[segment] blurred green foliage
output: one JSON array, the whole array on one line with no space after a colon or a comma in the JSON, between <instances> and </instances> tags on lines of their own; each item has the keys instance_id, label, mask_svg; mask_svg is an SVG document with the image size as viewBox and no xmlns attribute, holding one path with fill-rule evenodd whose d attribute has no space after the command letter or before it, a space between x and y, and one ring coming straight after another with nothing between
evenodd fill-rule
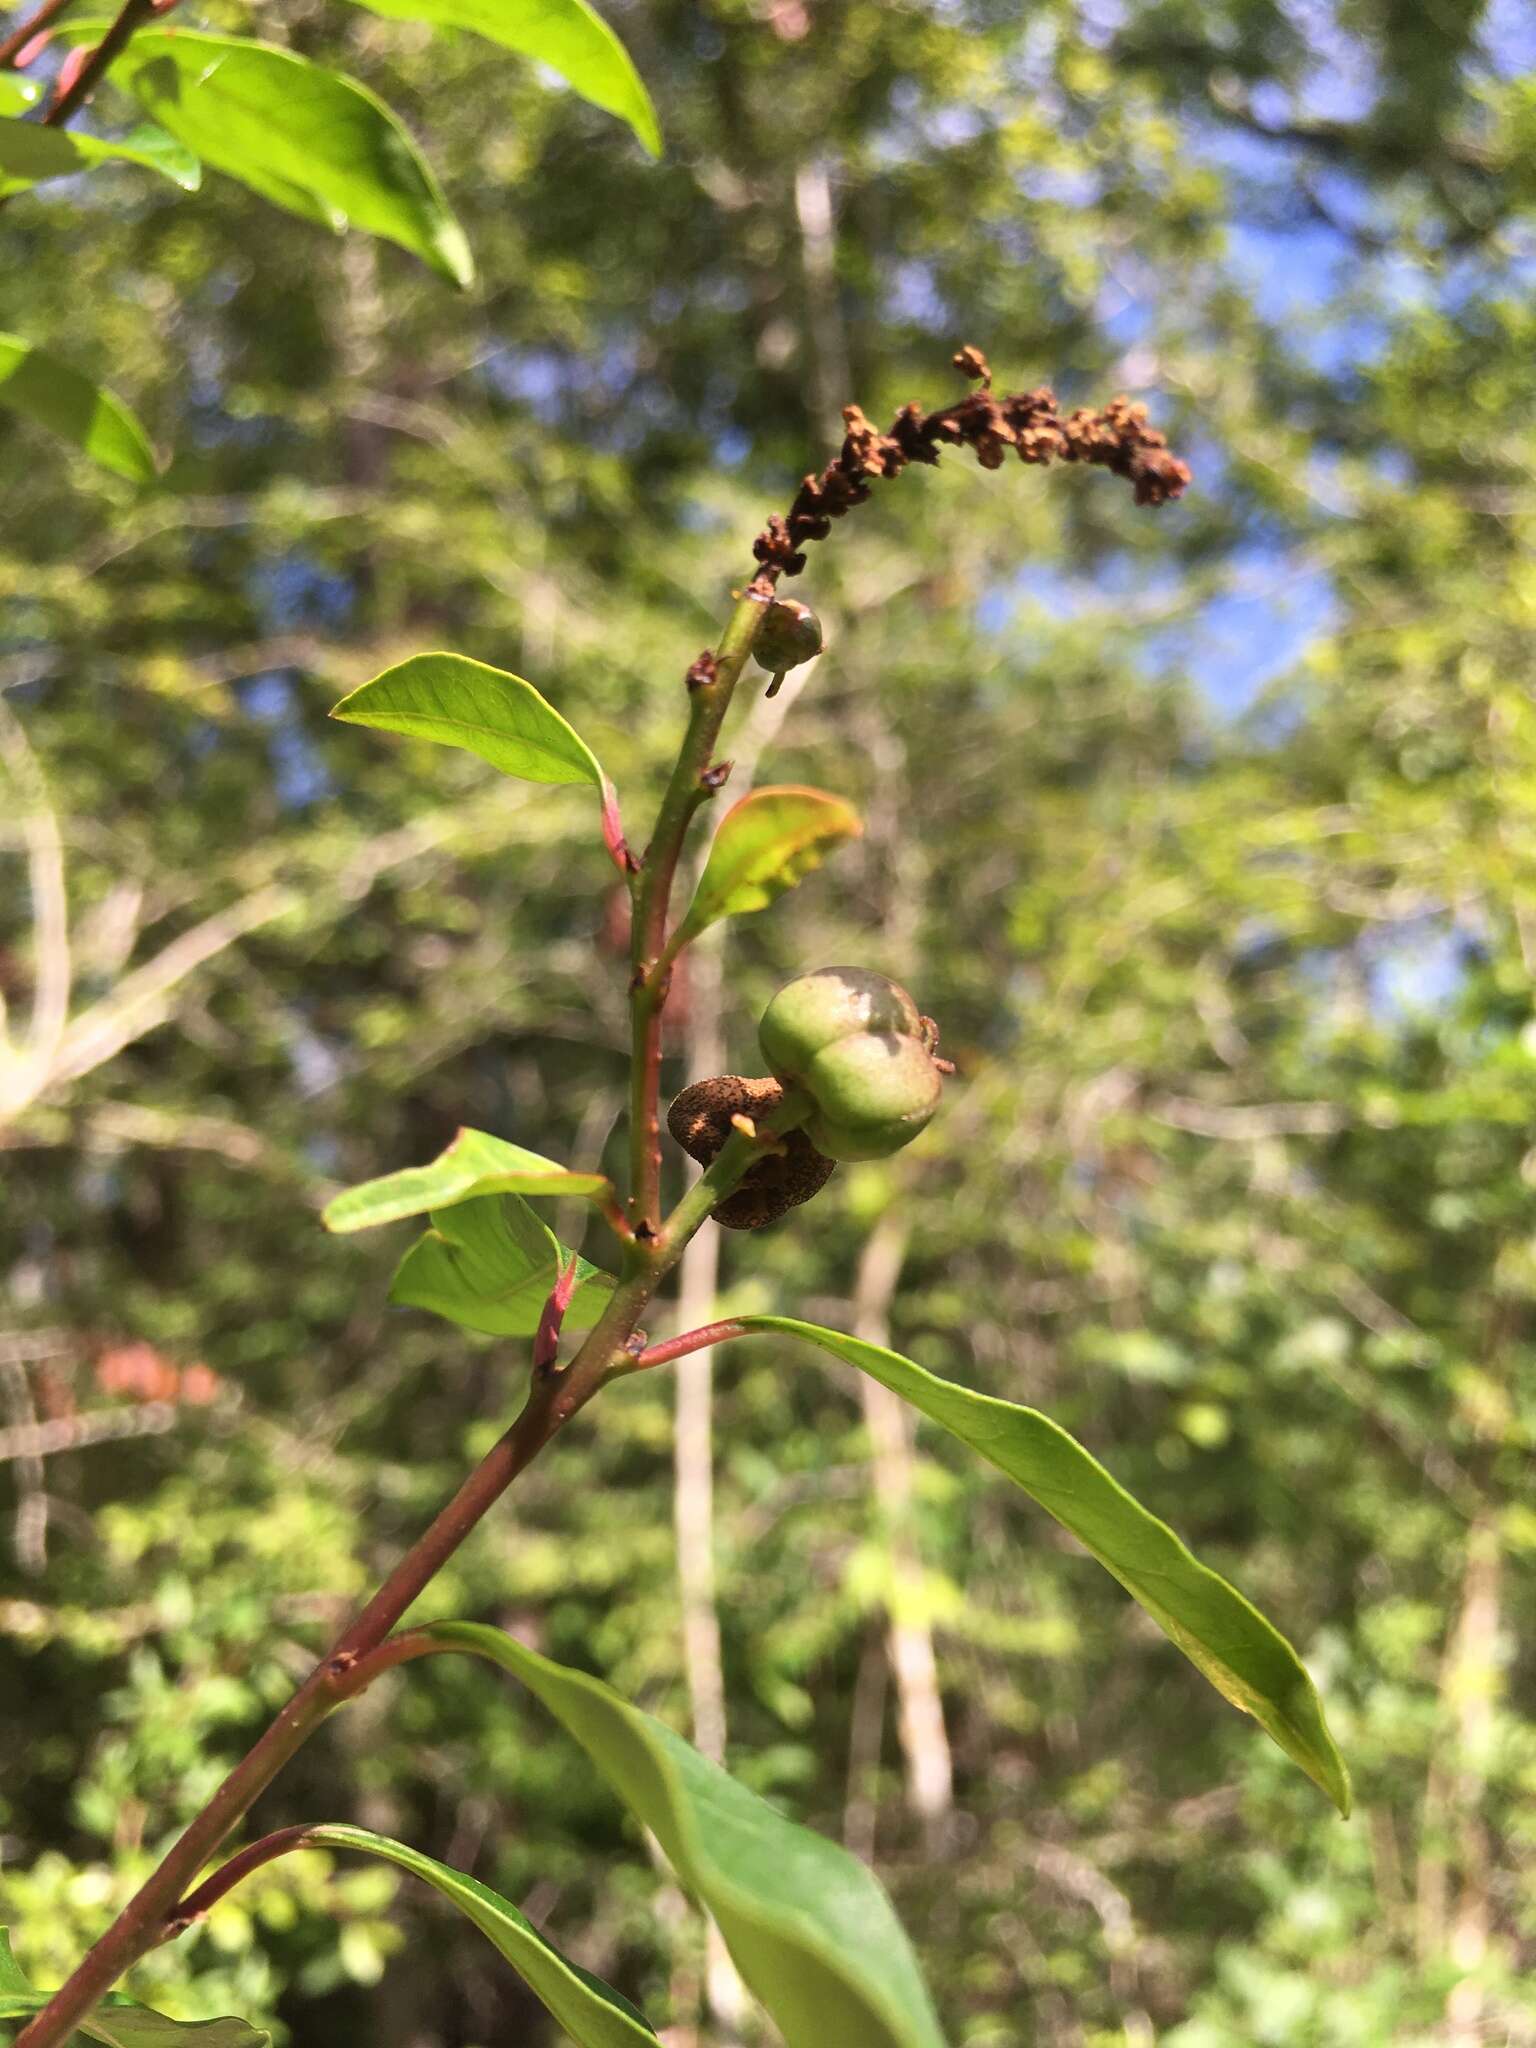
<instances>
[{"instance_id":1,"label":"blurred green foliage","mask_svg":"<svg viewBox=\"0 0 1536 2048\"><path fill-rule=\"evenodd\" d=\"M479 43L301 0L275 0L262 32L373 84L422 134L475 249L483 282L466 302L390 249L327 237L214 176L191 198L126 165L5 208L6 323L112 385L173 454L164 489L139 494L18 421L0 421L0 738L23 798L2 824L0 987L22 1031L38 980L27 872L28 760L47 781L68 854L74 998L42 1090L4 1133L0 1897L34 1979L61 1974L509 1411L523 1355L383 1304L406 1230L338 1241L315 1218L335 1186L433 1157L462 1121L586 1168L611 1155L624 1084L623 969L587 793L508 787L472 758L326 724L331 701L397 659L445 646L524 674L592 741L638 827L675 741L685 665L711 636L754 530L828 447L839 405L943 396L953 346L979 342L1006 382L1145 396L1197 474L1183 505L1148 516L1102 476L911 472L834 535L800 583L830 641L763 758L764 776L847 794L868 830L793 896L730 932L723 1032L744 1069L767 995L804 966L848 958L900 976L941 1023L961 1075L925 1139L893 1163L842 1170L811 1212L725 1245L724 1306L848 1323L863 1241L882 1220L905 1236L891 1338L931 1370L1048 1410L1272 1616L1309 1656L1360 1796L1346 1825L1004 1481L924 1433L910 1521L921 1577L895 1577L855 1389L763 1342L721 1355L716 1408L718 1593L733 1769L813 1825L874 1847L957 2044L1233 2048L1536 2041L1532 1505L1536 891L1532 45L1516 9L1212 0L1010 8L980 0L637 0L611 15L657 100L668 152L655 167L610 122ZM686 2043L732 2038L701 2012L702 1937L575 1750L493 1675L443 1660L383 1684L330 1725L263 1802L255 1821L354 1820L473 1870ZM277 1863L134 1975L135 1995L188 2017L234 2009L302 2041L535 2041L542 2023L477 1936L389 1877L307 1856ZM671 1505L671 1380L656 1373L610 1392L443 1575L422 1612L492 1620L686 1726ZM953 1766L954 1811L936 1827L914 1817L886 1666L892 1600L933 1632Z\"/></svg>"}]
</instances>

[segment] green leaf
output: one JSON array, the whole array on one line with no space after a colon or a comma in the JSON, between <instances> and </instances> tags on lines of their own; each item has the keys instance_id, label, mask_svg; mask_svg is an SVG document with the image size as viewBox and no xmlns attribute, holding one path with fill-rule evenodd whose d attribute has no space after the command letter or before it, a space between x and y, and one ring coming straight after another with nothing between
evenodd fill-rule
<instances>
[{"instance_id":1,"label":"green leaf","mask_svg":"<svg viewBox=\"0 0 1536 2048\"><path fill-rule=\"evenodd\" d=\"M197 191L201 181L201 167L196 157L164 130L144 123L122 139L112 140L15 119L0 119L0 171L6 193L20 190L47 179L86 172L105 162L124 161L148 167L186 191Z\"/></svg>"},{"instance_id":2,"label":"green leaf","mask_svg":"<svg viewBox=\"0 0 1536 2048\"><path fill-rule=\"evenodd\" d=\"M1348 1771L1328 1731L1315 1687L1293 1648L1239 1592L1195 1558L1173 1531L1139 1504L1076 1440L1042 1413L944 1381L896 1353L841 1333L789 1318L749 1314L738 1319L750 1329L794 1336L855 1365L935 1421L1010 1477L1073 1534L1146 1610L1227 1700L1254 1717L1347 1816L1351 1799Z\"/></svg>"},{"instance_id":3,"label":"green leaf","mask_svg":"<svg viewBox=\"0 0 1536 2048\"><path fill-rule=\"evenodd\" d=\"M430 1885L457 1907L497 1948L579 2048L636 2048L636 2044L654 2044L658 2038L640 2013L616 1991L560 1954L512 1903L474 1879L407 1846L358 1827L340 1823L319 1825L308 1830L303 1846L354 1850L382 1858Z\"/></svg>"},{"instance_id":4,"label":"green leaf","mask_svg":"<svg viewBox=\"0 0 1536 2048\"><path fill-rule=\"evenodd\" d=\"M432 1227L407 1253L395 1275L389 1298L397 1304L426 1309L462 1326L493 1336L532 1335L559 1270L571 1257L532 1210L516 1195L483 1196L431 1214ZM568 1329L588 1329L602 1312L614 1283L611 1275L579 1258L576 1290L564 1320Z\"/></svg>"},{"instance_id":5,"label":"green leaf","mask_svg":"<svg viewBox=\"0 0 1536 2048\"><path fill-rule=\"evenodd\" d=\"M607 780L596 756L570 725L529 683L513 675L459 655L439 653L412 657L349 694L331 712L333 718L467 749L509 776L550 784L590 783L606 794Z\"/></svg>"},{"instance_id":6,"label":"green leaf","mask_svg":"<svg viewBox=\"0 0 1536 2048\"><path fill-rule=\"evenodd\" d=\"M107 145L114 154L145 165L187 192L199 191L202 181L202 162L182 142L151 121L137 124L128 134ZM80 138L90 144L96 138Z\"/></svg>"},{"instance_id":7,"label":"green leaf","mask_svg":"<svg viewBox=\"0 0 1536 2048\"><path fill-rule=\"evenodd\" d=\"M943 2048L942 2036L914 1956L884 1892L870 1871L838 1845L786 1819L654 1718L627 1704L600 1680L555 1664L494 1628L467 1622L428 1626L425 1635L499 1663L525 1683L578 1741L642 1826L652 1831L683 1884L714 1917L748 1986L770 2014L790 2048Z\"/></svg>"},{"instance_id":8,"label":"green leaf","mask_svg":"<svg viewBox=\"0 0 1536 2048\"><path fill-rule=\"evenodd\" d=\"M11 1996L33 1996L32 1988L16 1960L11 1944L8 1927L0 1926L0 1998Z\"/></svg>"},{"instance_id":9,"label":"green leaf","mask_svg":"<svg viewBox=\"0 0 1536 2048\"><path fill-rule=\"evenodd\" d=\"M448 1147L426 1167L404 1169L350 1188L330 1202L321 1215L325 1228L341 1234L451 1207L479 1196L507 1193L540 1196L603 1197L611 1193L611 1183L600 1173L578 1173L490 1134L466 1127L460 1129Z\"/></svg>"},{"instance_id":10,"label":"green leaf","mask_svg":"<svg viewBox=\"0 0 1536 2048\"><path fill-rule=\"evenodd\" d=\"M550 67L590 102L626 121L652 157L661 154L661 134L652 102L624 46L586 0L358 0L372 12L388 17L468 30Z\"/></svg>"},{"instance_id":11,"label":"green leaf","mask_svg":"<svg viewBox=\"0 0 1536 2048\"><path fill-rule=\"evenodd\" d=\"M716 834L694 899L678 935L690 938L721 917L762 910L818 866L840 841L860 835L863 828L857 814L845 801L812 788L789 786L756 789L736 804L723 819Z\"/></svg>"},{"instance_id":12,"label":"green leaf","mask_svg":"<svg viewBox=\"0 0 1536 2048\"><path fill-rule=\"evenodd\" d=\"M178 28L141 30L115 61L112 80L131 91L157 123L205 162L289 210L338 228L349 225L395 242L462 287L473 282L474 265L463 231L449 209L433 172L396 115L364 85L272 44ZM94 40L101 23L71 24L72 40Z\"/></svg>"},{"instance_id":13,"label":"green leaf","mask_svg":"<svg viewBox=\"0 0 1536 2048\"><path fill-rule=\"evenodd\" d=\"M41 97L42 87L34 80L14 72L0 71L0 116L9 116L20 113L37 103Z\"/></svg>"},{"instance_id":14,"label":"green leaf","mask_svg":"<svg viewBox=\"0 0 1536 2048\"><path fill-rule=\"evenodd\" d=\"M232 2016L200 2022L179 2022L116 1995L82 2021L73 2042L84 2038L111 2048L270 2048L271 2034ZM14 1959L6 1930L0 1926L0 2021L28 2019L46 2004L48 1994L33 1990Z\"/></svg>"},{"instance_id":15,"label":"green leaf","mask_svg":"<svg viewBox=\"0 0 1536 2048\"><path fill-rule=\"evenodd\" d=\"M16 336L0 333L0 403L65 437L98 464L135 482L152 482L156 474L155 457L142 425L122 402L59 359Z\"/></svg>"}]
</instances>

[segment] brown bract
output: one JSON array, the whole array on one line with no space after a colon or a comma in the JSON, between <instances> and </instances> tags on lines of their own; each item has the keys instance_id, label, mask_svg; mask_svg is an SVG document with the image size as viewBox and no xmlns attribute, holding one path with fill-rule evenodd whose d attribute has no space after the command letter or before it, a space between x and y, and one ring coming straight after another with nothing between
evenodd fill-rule
<instances>
[{"instance_id":1,"label":"brown bract","mask_svg":"<svg viewBox=\"0 0 1536 2048\"><path fill-rule=\"evenodd\" d=\"M777 1149L750 1167L740 1183L713 1211L715 1220L729 1228L754 1229L773 1222L820 1191L834 1171L834 1162L821 1155L799 1129L782 1136ZM771 1078L724 1076L699 1081L684 1089L672 1103L667 1118L669 1133L700 1165L710 1165L731 1133L733 1117L742 1116L757 1122L778 1107L785 1091Z\"/></svg>"},{"instance_id":2,"label":"brown bract","mask_svg":"<svg viewBox=\"0 0 1536 2048\"><path fill-rule=\"evenodd\" d=\"M1131 482L1138 505L1158 506L1178 497L1192 479L1188 466L1172 455L1164 435L1148 423L1146 407L1120 395L1099 411L1079 409L1063 416L1049 387L999 396L990 389L991 372L981 352L969 345L958 352L954 363L981 386L959 402L926 415L915 402L903 407L888 431L882 434L855 404L844 408L845 438L840 452L821 474L806 476L787 516L773 514L754 543L754 556L770 574L795 575L805 566L804 546L827 537L833 521L867 499L874 479L895 477L912 462L937 464L943 445L970 446L985 469L999 469L1010 450L1025 464L1086 463L1104 467Z\"/></svg>"}]
</instances>

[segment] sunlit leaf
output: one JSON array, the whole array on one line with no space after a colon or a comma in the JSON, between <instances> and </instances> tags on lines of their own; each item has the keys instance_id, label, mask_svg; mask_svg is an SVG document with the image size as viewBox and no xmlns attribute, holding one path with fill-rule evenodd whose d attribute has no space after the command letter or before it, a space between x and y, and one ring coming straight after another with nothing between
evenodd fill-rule
<instances>
[{"instance_id":1,"label":"sunlit leaf","mask_svg":"<svg viewBox=\"0 0 1536 2048\"><path fill-rule=\"evenodd\" d=\"M0 184L7 193L54 177L83 173L103 164L121 161L147 167L187 192L199 189L202 169L197 158L168 132L146 123L120 139L110 140L83 133L15 119L0 119Z\"/></svg>"},{"instance_id":2,"label":"sunlit leaf","mask_svg":"<svg viewBox=\"0 0 1536 2048\"><path fill-rule=\"evenodd\" d=\"M685 1887L713 1915L747 1984L772 2017L788 2048L941 2048L941 2033L915 1958L883 1890L869 1870L840 1846L788 1820L654 1718L631 1706L598 1679L554 1663L494 1628L472 1623L442 1623L424 1631L441 1642L497 1661L529 1687L575 1737L639 1823L654 1835Z\"/></svg>"},{"instance_id":3,"label":"sunlit leaf","mask_svg":"<svg viewBox=\"0 0 1536 2048\"><path fill-rule=\"evenodd\" d=\"M336 1233L354 1231L449 1207L479 1196L508 1193L539 1196L601 1197L611 1191L607 1177L597 1173L578 1173L493 1135L467 1127L461 1129L446 1149L425 1167L404 1169L350 1188L330 1202L321 1216L326 1227Z\"/></svg>"},{"instance_id":4,"label":"sunlit leaf","mask_svg":"<svg viewBox=\"0 0 1536 2048\"><path fill-rule=\"evenodd\" d=\"M590 783L606 795L608 784L596 756L566 720L529 683L516 676L455 654L429 654L410 658L350 694L333 708L332 718L461 747L476 754L507 775L550 784Z\"/></svg>"},{"instance_id":5,"label":"sunlit leaf","mask_svg":"<svg viewBox=\"0 0 1536 2048\"><path fill-rule=\"evenodd\" d=\"M548 66L590 102L626 121L652 156L660 154L661 138L653 104L622 42L585 0L358 0L371 11L384 16L468 30Z\"/></svg>"},{"instance_id":6,"label":"sunlit leaf","mask_svg":"<svg viewBox=\"0 0 1536 2048\"><path fill-rule=\"evenodd\" d=\"M460 286L473 282L474 265L462 230L449 209L433 172L397 116L366 87L284 48L262 42L179 29L141 29L113 63L112 80L130 90L156 122L208 165L236 178L280 206L335 227L351 226L398 243ZM74 41L95 39L103 24L70 24Z\"/></svg>"},{"instance_id":7,"label":"sunlit leaf","mask_svg":"<svg viewBox=\"0 0 1536 2048\"><path fill-rule=\"evenodd\" d=\"M0 333L0 404L60 434L99 465L136 482L151 482L157 471L150 442L136 416L119 400L63 361L16 336Z\"/></svg>"},{"instance_id":8,"label":"sunlit leaf","mask_svg":"<svg viewBox=\"0 0 1536 2048\"><path fill-rule=\"evenodd\" d=\"M738 802L721 821L693 901L681 928L690 937L720 918L761 910L815 869L838 843L863 832L857 813L845 801L815 789L789 786L757 789Z\"/></svg>"},{"instance_id":9,"label":"sunlit leaf","mask_svg":"<svg viewBox=\"0 0 1536 2048\"><path fill-rule=\"evenodd\" d=\"M38 102L42 95L42 86L35 80L14 72L0 71L0 117L6 117L21 113Z\"/></svg>"},{"instance_id":10,"label":"sunlit leaf","mask_svg":"<svg viewBox=\"0 0 1536 2048\"><path fill-rule=\"evenodd\" d=\"M79 2023L74 2040L83 2038L110 2048L270 2048L271 2034L232 2016L199 2022L178 2022L116 1994ZM48 1994L33 1990L14 1959L6 1930L0 1927L0 2022L27 2020L46 2003ZM12 2029L4 2028L4 2039L12 2038Z\"/></svg>"},{"instance_id":11,"label":"sunlit leaf","mask_svg":"<svg viewBox=\"0 0 1536 2048\"><path fill-rule=\"evenodd\" d=\"M1346 1815L1351 1799L1348 1772L1326 1725L1315 1687L1293 1648L1239 1592L1195 1558L1173 1531L1139 1504L1074 1438L1043 1414L938 1378L899 1354L833 1330L781 1316L748 1315L738 1319L750 1329L800 1338L865 1371L999 1468L1067 1528L1134 1597L1227 1700L1253 1716Z\"/></svg>"},{"instance_id":12,"label":"sunlit leaf","mask_svg":"<svg viewBox=\"0 0 1536 2048\"><path fill-rule=\"evenodd\" d=\"M559 1270L570 1256L530 1208L516 1195L482 1196L431 1214L432 1227L407 1253L394 1277L389 1298L398 1304L426 1309L462 1326L494 1336L532 1335ZM565 1318L567 1329L587 1329L600 1315L614 1284L611 1276L582 1259L578 1261L576 1290Z\"/></svg>"}]
</instances>

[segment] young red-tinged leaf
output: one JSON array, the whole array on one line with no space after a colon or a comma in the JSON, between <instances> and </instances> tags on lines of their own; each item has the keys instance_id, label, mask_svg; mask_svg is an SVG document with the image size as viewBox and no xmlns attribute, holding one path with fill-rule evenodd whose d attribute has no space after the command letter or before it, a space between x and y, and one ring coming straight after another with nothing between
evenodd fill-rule
<instances>
[{"instance_id":1,"label":"young red-tinged leaf","mask_svg":"<svg viewBox=\"0 0 1536 2048\"><path fill-rule=\"evenodd\" d=\"M857 813L844 800L812 788L788 786L755 789L726 813L716 833L692 904L678 932L679 941L692 937L719 918L761 910L819 866L833 848L842 841L860 835L863 828Z\"/></svg>"},{"instance_id":2,"label":"young red-tinged leaf","mask_svg":"<svg viewBox=\"0 0 1536 2048\"><path fill-rule=\"evenodd\" d=\"M583 739L531 684L516 676L462 656L440 653L411 657L350 694L333 708L332 718L467 749L511 777L552 784L590 783L598 790L607 811L611 791L601 765Z\"/></svg>"},{"instance_id":3,"label":"young red-tinged leaf","mask_svg":"<svg viewBox=\"0 0 1536 2048\"><path fill-rule=\"evenodd\" d=\"M606 1177L597 1173L578 1173L493 1135L465 1126L437 1158L424 1167L403 1169L358 1185L333 1198L322 1213L322 1223L334 1233L351 1232L450 1207L478 1196L509 1193L535 1196L605 1198L612 1190Z\"/></svg>"},{"instance_id":4,"label":"young red-tinged leaf","mask_svg":"<svg viewBox=\"0 0 1536 2048\"><path fill-rule=\"evenodd\" d=\"M153 482L156 472L155 457L148 438L135 415L119 400L66 363L14 335L0 334L0 405L45 426L71 442L97 464L137 483Z\"/></svg>"},{"instance_id":5,"label":"young red-tinged leaf","mask_svg":"<svg viewBox=\"0 0 1536 2048\"><path fill-rule=\"evenodd\" d=\"M582 98L627 122L652 157L660 155L661 137L653 104L623 44L586 0L358 0L371 11L384 16L467 30L545 65L567 81Z\"/></svg>"},{"instance_id":6,"label":"young red-tinged leaf","mask_svg":"<svg viewBox=\"0 0 1536 2048\"><path fill-rule=\"evenodd\" d=\"M1067 1432L1040 1413L938 1378L899 1354L830 1329L784 1317L751 1314L737 1319L747 1329L796 1337L854 1365L893 1391L1000 1469L1060 1522L1124 1586L1225 1698L1254 1717L1347 1816L1351 1800L1348 1771L1327 1727L1315 1687L1292 1646L1238 1591L1196 1559L1172 1530L1144 1508Z\"/></svg>"},{"instance_id":7,"label":"young red-tinged leaf","mask_svg":"<svg viewBox=\"0 0 1536 2048\"><path fill-rule=\"evenodd\" d=\"M233 2016L200 2022L179 2022L115 1994L80 2022L74 2039L102 2044L102 2048L270 2048L271 2034ZM7 1930L0 1926L0 2022L29 2020L47 2001L48 1994L31 1987L11 1952Z\"/></svg>"},{"instance_id":8,"label":"young red-tinged leaf","mask_svg":"<svg viewBox=\"0 0 1536 2048\"><path fill-rule=\"evenodd\" d=\"M546 1372L556 1364L560 1334L565 1316L573 1296L578 1275L577 1259L574 1254L560 1271L541 1314L532 1349L532 1369L537 1374Z\"/></svg>"},{"instance_id":9,"label":"young red-tinged leaf","mask_svg":"<svg viewBox=\"0 0 1536 2048\"><path fill-rule=\"evenodd\" d=\"M552 1662L497 1629L473 1623L441 1623L421 1632L447 1645L483 1656L515 1674L567 1728L641 1825L654 1835L685 1888L712 1914L746 1983L769 2013L788 2048L944 2048L942 2035L915 1957L886 1895L870 1870L840 1846L784 1817L661 1723L628 1703L598 1679Z\"/></svg>"},{"instance_id":10,"label":"young red-tinged leaf","mask_svg":"<svg viewBox=\"0 0 1536 2048\"><path fill-rule=\"evenodd\" d=\"M364 85L274 44L180 28L140 30L115 59L111 77L135 96L155 121L207 165L231 176L280 206L338 229L349 226L395 241L461 287L474 282L474 264L462 230L448 207L432 170L398 117ZM75 42L98 41L104 23L72 21L64 32Z\"/></svg>"},{"instance_id":11,"label":"young red-tinged leaf","mask_svg":"<svg viewBox=\"0 0 1536 2048\"><path fill-rule=\"evenodd\" d=\"M432 1226L407 1253L396 1272L389 1298L399 1305L419 1307L472 1330L498 1336L534 1335L561 1270L573 1258L520 1196L481 1197L432 1214ZM577 1259L575 1290L564 1319L572 1330L589 1329L603 1311L614 1284L612 1276L582 1259Z\"/></svg>"}]
</instances>

